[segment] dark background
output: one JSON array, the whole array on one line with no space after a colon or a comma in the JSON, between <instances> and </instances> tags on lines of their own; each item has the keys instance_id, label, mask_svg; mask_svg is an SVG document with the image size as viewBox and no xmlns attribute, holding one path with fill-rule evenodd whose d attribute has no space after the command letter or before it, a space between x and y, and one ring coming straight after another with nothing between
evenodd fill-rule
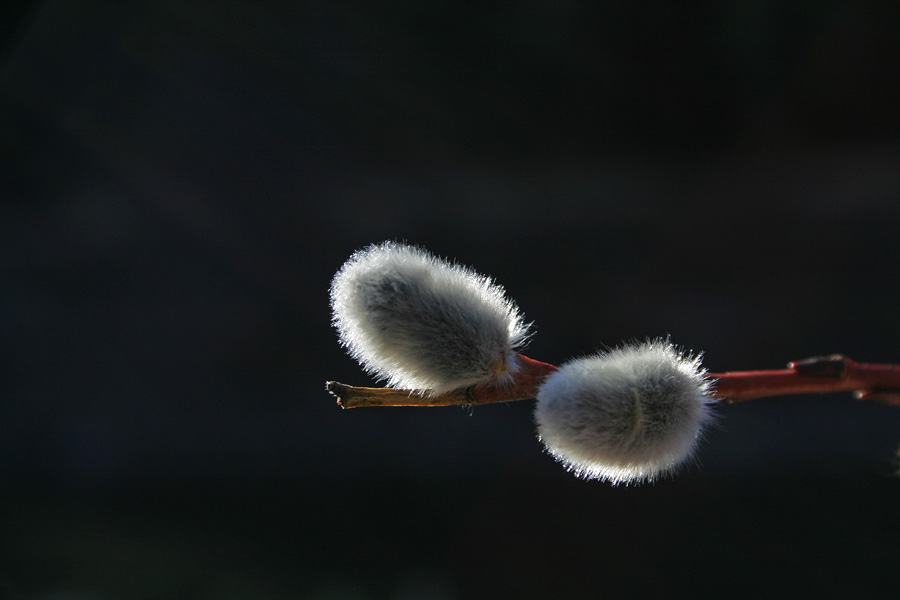
<instances>
[{"instance_id":1,"label":"dark background","mask_svg":"<svg viewBox=\"0 0 900 600\"><path fill-rule=\"evenodd\" d=\"M673 479L633 489L577 480L554 463L536 440L528 402L474 408L340 410L323 388L326 379L372 384L337 344L326 297L331 276L355 249L390 238L416 243L496 277L537 327L527 355L556 363L628 340L663 335L704 354L711 371L782 367L789 360L839 351L861 361L900 362L900 87L900 4L885 2L359 2L336 0L303 3L180 0L111 3L55 0L8 7L0 76L0 493L0 597L17 599L232 598L390 599L733 597L897 597L900 409L855 403L848 394L773 399L722 407L694 466Z\"/></svg>"}]
</instances>

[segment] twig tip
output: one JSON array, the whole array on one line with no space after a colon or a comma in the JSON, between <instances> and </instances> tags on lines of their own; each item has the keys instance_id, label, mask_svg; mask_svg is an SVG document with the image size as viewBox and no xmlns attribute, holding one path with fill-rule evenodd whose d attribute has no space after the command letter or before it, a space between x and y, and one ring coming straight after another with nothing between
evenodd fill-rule
<instances>
[{"instance_id":1,"label":"twig tip","mask_svg":"<svg viewBox=\"0 0 900 600\"><path fill-rule=\"evenodd\" d=\"M335 381L326 381L326 390L337 399L337 405L341 407L341 408L345 408L342 402L342 397L346 391L346 387L345 385Z\"/></svg>"}]
</instances>

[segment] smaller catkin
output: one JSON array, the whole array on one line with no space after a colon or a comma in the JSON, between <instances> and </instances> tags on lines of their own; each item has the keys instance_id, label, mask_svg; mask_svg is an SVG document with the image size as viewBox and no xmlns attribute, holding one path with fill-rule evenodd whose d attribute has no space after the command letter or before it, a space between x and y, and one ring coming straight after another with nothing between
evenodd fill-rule
<instances>
[{"instance_id":1,"label":"smaller catkin","mask_svg":"<svg viewBox=\"0 0 900 600\"><path fill-rule=\"evenodd\" d=\"M535 416L539 437L549 452L569 470L582 478L605 480L613 484L649 481L669 474L692 457L703 428L711 419L711 384L698 358L686 355L666 340L658 339L567 362L546 380L538 392Z\"/></svg>"},{"instance_id":2,"label":"smaller catkin","mask_svg":"<svg viewBox=\"0 0 900 600\"><path fill-rule=\"evenodd\" d=\"M528 328L515 304L506 295L504 289L489 278L457 264L451 264L419 248L392 242L383 242L358 251L343 266L333 279L330 294L334 325L345 348L370 373L393 387L413 389L435 395L493 380L501 383L517 370L516 351L526 339Z\"/></svg>"}]
</instances>

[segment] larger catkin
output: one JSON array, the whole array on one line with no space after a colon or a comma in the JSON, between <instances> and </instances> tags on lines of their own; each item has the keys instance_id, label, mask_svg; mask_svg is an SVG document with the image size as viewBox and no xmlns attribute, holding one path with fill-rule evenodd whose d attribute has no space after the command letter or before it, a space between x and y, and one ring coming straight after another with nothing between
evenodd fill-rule
<instances>
[{"instance_id":1,"label":"larger catkin","mask_svg":"<svg viewBox=\"0 0 900 600\"><path fill-rule=\"evenodd\" d=\"M517 369L517 350L526 339L528 328L514 302L506 296L504 289L488 278L460 265L449 263L419 248L392 242L383 242L358 251L343 266L333 279L330 294L333 318L342 345L370 373L393 387L417 390L434 395L485 382L507 380Z\"/></svg>"},{"instance_id":2,"label":"larger catkin","mask_svg":"<svg viewBox=\"0 0 900 600\"><path fill-rule=\"evenodd\" d=\"M549 452L569 470L582 478L604 480L614 484L650 481L670 473L692 457L703 428L711 419L711 384L698 358L685 355L666 340L659 339L627 346L594 356L570 361L550 376L539 389L535 414L539 437Z\"/></svg>"}]
</instances>

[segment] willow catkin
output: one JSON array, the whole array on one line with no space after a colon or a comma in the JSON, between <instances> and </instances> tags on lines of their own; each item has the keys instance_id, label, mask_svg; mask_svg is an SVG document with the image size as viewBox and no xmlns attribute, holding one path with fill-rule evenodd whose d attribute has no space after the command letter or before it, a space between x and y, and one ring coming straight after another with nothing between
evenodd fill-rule
<instances>
[{"instance_id":1,"label":"willow catkin","mask_svg":"<svg viewBox=\"0 0 900 600\"><path fill-rule=\"evenodd\" d=\"M500 382L517 371L516 352L527 336L528 327L514 302L506 296L504 289L489 278L465 267L447 262L419 248L392 242L383 242L356 252L333 278L330 295L333 317L342 345L371 374L386 381L389 386L419 390L435 395L493 380Z\"/></svg>"},{"instance_id":2,"label":"willow catkin","mask_svg":"<svg viewBox=\"0 0 900 600\"><path fill-rule=\"evenodd\" d=\"M606 480L613 484L649 481L668 474L692 457L703 428L711 419L711 384L698 358L685 355L666 340L658 339L567 362L550 376L539 389L535 414L539 437L548 451L569 470L582 478Z\"/></svg>"}]
</instances>

